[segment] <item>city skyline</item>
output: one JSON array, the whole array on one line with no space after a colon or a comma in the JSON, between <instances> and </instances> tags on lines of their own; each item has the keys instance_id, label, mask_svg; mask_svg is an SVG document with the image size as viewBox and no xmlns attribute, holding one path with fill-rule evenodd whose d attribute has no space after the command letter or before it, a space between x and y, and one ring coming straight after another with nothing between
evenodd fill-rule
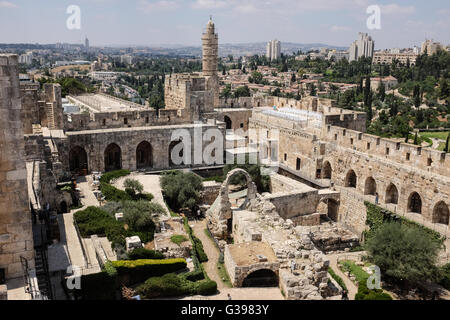
<instances>
[{"instance_id":1,"label":"city skyline","mask_svg":"<svg viewBox=\"0 0 450 320\"><path fill-rule=\"evenodd\" d=\"M266 42L270 39L277 38L282 42L303 43L322 43L334 46L349 47L359 32L369 33L376 42L376 50L388 48L419 46L427 38L446 44L450 43L448 31L450 24L445 18L450 12L450 6L443 8L441 2L432 0L425 4L420 1L377 1L381 11L381 30L369 30L365 24L369 16L366 12L367 7L372 4L366 0L320 0L313 2L302 0L281 0L260 2L255 0L238 1L234 0L137 0L124 3L118 0L70 1L47 0L34 3L27 0L0 1L0 29L9 31L0 35L0 43L55 43L59 42L82 43L87 34L92 46L167 45L199 46L198 31L202 29L211 14L221 35L221 43L245 43ZM81 8L81 30L67 30L66 21L70 15L66 13L67 8L74 4ZM20 26L14 23L21 20Z\"/></svg>"}]
</instances>

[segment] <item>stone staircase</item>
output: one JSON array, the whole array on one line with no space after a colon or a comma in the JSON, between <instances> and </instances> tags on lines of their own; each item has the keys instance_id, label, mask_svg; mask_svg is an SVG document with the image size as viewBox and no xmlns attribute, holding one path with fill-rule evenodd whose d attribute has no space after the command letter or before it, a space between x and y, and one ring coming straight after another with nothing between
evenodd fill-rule
<instances>
[{"instance_id":1,"label":"stone staircase","mask_svg":"<svg viewBox=\"0 0 450 320\"><path fill-rule=\"evenodd\" d=\"M47 299L52 299L52 290L50 281L48 273L48 267L47 258L45 250L38 248L35 251L35 267L38 286L41 295Z\"/></svg>"}]
</instances>

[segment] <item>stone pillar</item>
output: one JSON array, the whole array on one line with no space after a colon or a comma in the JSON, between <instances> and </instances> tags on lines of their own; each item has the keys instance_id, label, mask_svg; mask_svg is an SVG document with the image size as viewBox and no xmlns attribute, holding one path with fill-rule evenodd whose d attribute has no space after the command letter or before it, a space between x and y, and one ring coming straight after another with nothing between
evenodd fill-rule
<instances>
[{"instance_id":1,"label":"stone pillar","mask_svg":"<svg viewBox=\"0 0 450 320\"><path fill-rule=\"evenodd\" d=\"M23 276L20 258L22 256L29 260L29 267L34 268L34 252L31 216L29 209L29 201L27 187L27 173L24 158L24 142L23 127L21 119L21 103L18 72L18 59L16 55L0 55L0 268L5 269L7 279Z\"/></svg>"}]
</instances>

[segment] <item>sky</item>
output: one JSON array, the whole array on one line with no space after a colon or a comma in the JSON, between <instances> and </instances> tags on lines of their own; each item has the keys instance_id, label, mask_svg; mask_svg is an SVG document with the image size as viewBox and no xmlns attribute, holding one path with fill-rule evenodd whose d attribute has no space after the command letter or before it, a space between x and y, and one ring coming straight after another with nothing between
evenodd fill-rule
<instances>
[{"instance_id":1,"label":"sky","mask_svg":"<svg viewBox=\"0 0 450 320\"><path fill-rule=\"evenodd\" d=\"M149 46L173 44L199 46L201 42L201 34L211 14L216 25L220 43L235 43L266 42L275 38L283 42L308 43L319 43L348 47L357 37L359 31L369 33L374 39L376 49L397 48L406 48L420 45L426 38L441 42L446 45L450 44L450 0L444 0L297 0L68 0L0 0L0 43L54 43L59 42L82 43L87 35L92 46L119 45L144 45ZM369 30L366 22L370 15L365 12L370 5L377 5L380 9L381 30ZM67 28L66 22L70 16L66 11L70 5L77 5L80 9L80 29L71 30Z\"/></svg>"}]
</instances>

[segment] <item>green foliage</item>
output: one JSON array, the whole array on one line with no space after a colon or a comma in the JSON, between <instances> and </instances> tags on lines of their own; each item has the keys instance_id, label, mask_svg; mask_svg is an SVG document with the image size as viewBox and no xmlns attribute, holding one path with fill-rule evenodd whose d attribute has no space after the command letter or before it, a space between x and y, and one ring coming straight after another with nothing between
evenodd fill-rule
<instances>
[{"instance_id":1,"label":"green foliage","mask_svg":"<svg viewBox=\"0 0 450 320\"><path fill-rule=\"evenodd\" d=\"M205 252L204 253L203 245L200 239L198 239L193 233L193 229L189 226L188 221L188 220L185 216L184 221L185 229L188 234L191 241L193 245L193 256L200 262L207 262L208 258Z\"/></svg>"},{"instance_id":2,"label":"green foliage","mask_svg":"<svg viewBox=\"0 0 450 320\"><path fill-rule=\"evenodd\" d=\"M190 240L183 235L174 235L170 238L171 240L171 241L179 246L184 242Z\"/></svg>"},{"instance_id":3,"label":"green foliage","mask_svg":"<svg viewBox=\"0 0 450 320\"><path fill-rule=\"evenodd\" d=\"M116 268L121 283L125 285L133 285L142 282L151 277L158 277L168 273L180 271L186 268L186 263L185 259L167 259L163 260L145 259L139 260L129 260L111 261L112 265Z\"/></svg>"},{"instance_id":4,"label":"green foliage","mask_svg":"<svg viewBox=\"0 0 450 320\"><path fill-rule=\"evenodd\" d=\"M154 231L155 225L152 218L165 212L161 205L143 200L138 201L123 201L123 212L124 214L123 219L130 229L135 231L142 232Z\"/></svg>"},{"instance_id":5,"label":"green foliage","mask_svg":"<svg viewBox=\"0 0 450 320\"><path fill-rule=\"evenodd\" d=\"M131 260L150 259L157 260L161 259L165 259L164 255L160 252L143 248L137 248L132 251L128 253L128 259Z\"/></svg>"},{"instance_id":6,"label":"green foliage","mask_svg":"<svg viewBox=\"0 0 450 320\"><path fill-rule=\"evenodd\" d=\"M245 170L251 177L256 186L259 193L270 192L270 176L264 175L261 174L261 170L262 166L258 164L249 164L249 157L247 156L244 164L228 164L223 168L224 177L231 171L238 168ZM237 185L245 185L246 181L245 176L238 174L232 178L230 182Z\"/></svg>"},{"instance_id":7,"label":"green foliage","mask_svg":"<svg viewBox=\"0 0 450 320\"><path fill-rule=\"evenodd\" d=\"M356 265L354 261L349 260L345 260L340 262L342 271L345 272L349 272L353 274L358 282L366 282L370 275L366 272L360 267Z\"/></svg>"},{"instance_id":8,"label":"green foliage","mask_svg":"<svg viewBox=\"0 0 450 320\"><path fill-rule=\"evenodd\" d=\"M100 182L110 184L112 181L124 176L126 176L130 174L130 172L131 171L122 169L123 170L118 170L105 173L101 176L100 181Z\"/></svg>"},{"instance_id":9,"label":"green foliage","mask_svg":"<svg viewBox=\"0 0 450 320\"><path fill-rule=\"evenodd\" d=\"M125 190L130 196L134 198L138 194L144 193L143 192L144 188L142 184L137 180L129 178L124 181L124 186Z\"/></svg>"},{"instance_id":10,"label":"green foliage","mask_svg":"<svg viewBox=\"0 0 450 320\"><path fill-rule=\"evenodd\" d=\"M393 300L391 296L388 294L383 292L383 290L379 289L370 290L367 286L366 281L360 281L358 284L358 291L356 295L355 296L355 300Z\"/></svg>"},{"instance_id":11,"label":"green foliage","mask_svg":"<svg viewBox=\"0 0 450 320\"><path fill-rule=\"evenodd\" d=\"M121 202L122 201L131 200L133 199L128 193L113 186L107 183L101 182L100 185L100 189L103 195L107 201Z\"/></svg>"},{"instance_id":12,"label":"green foliage","mask_svg":"<svg viewBox=\"0 0 450 320\"><path fill-rule=\"evenodd\" d=\"M192 173L185 173L178 171L170 171L161 176L161 185L166 202L173 211L178 211L185 208L192 210L200 203L201 197L201 190L203 189L202 178Z\"/></svg>"},{"instance_id":13,"label":"green foliage","mask_svg":"<svg viewBox=\"0 0 450 320\"><path fill-rule=\"evenodd\" d=\"M112 261L107 261L104 266L104 270L103 271L107 273L110 277L116 277L117 275L118 274L116 269L111 262Z\"/></svg>"},{"instance_id":14,"label":"green foliage","mask_svg":"<svg viewBox=\"0 0 450 320\"><path fill-rule=\"evenodd\" d=\"M343 289L347 291L349 291L348 290L344 282L341 277L337 275L331 267L329 267L328 270L328 272L331 276L341 287Z\"/></svg>"},{"instance_id":15,"label":"green foliage","mask_svg":"<svg viewBox=\"0 0 450 320\"><path fill-rule=\"evenodd\" d=\"M237 88L236 88L234 93L234 97L236 98L243 97L250 97L250 90L248 86L242 86Z\"/></svg>"},{"instance_id":16,"label":"green foliage","mask_svg":"<svg viewBox=\"0 0 450 320\"><path fill-rule=\"evenodd\" d=\"M77 224L80 231L82 237L88 237L95 234L102 236L107 235L108 231L116 228L123 229L122 223L118 222L107 213L99 208L91 206L84 210L76 212L74 215L74 219Z\"/></svg>"},{"instance_id":17,"label":"green foliage","mask_svg":"<svg viewBox=\"0 0 450 320\"><path fill-rule=\"evenodd\" d=\"M445 288L445 289L450 290L450 262L442 267L441 268L441 279L439 283Z\"/></svg>"},{"instance_id":18,"label":"green foliage","mask_svg":"<svg viewBox=\"0 0 450 320\"><path fill-rule=\"evenodd\" d=\"M108 275L107 272L94 273L96 274L82 275L81 278L81 290L74 290L74 294L76 298L80 298L83 300L116 300L117 286L116 277Z\"/></svg>"},{"instance_id":19,"label":"green foliage","mask_svg":"<svg viewBox=\"0 0 450 320\"><path fill-rule=\"evenodd\" d=\"M205 276L203 270L196 270L191 272L182 274L182 275L185 279L193 282L198 281L205 279Z\"/></svg>"},{"instance_id":20,"label":"green foliage","mask_svg":"<svg viewBox=\"0 0 450 320\"><path fill-rule=\"evenodd\" d=\"M205 280L194 282L190 281L181 275L177 275L173 274L167 274L161 277L154 277L149 279L143 284L136 289L136 292L146 299L166 297L173 297L187 295L211 295L217 293L217 286L216 282L209 280Z\"/></svg>"},{"instance_id":21,"label":"green foliage","mask_svg":"<svg viewBox=\"0 0 450 320\"><path fill-rule=\"evenodd\" d=\"M408 283L415 284L421 281L434 281L438 279L439 275L439 271L436 265L439 250L441 249L442 241L438 241L431 235L422 229L411 227L405 224L393 222L383 223L366 242L365 246L369 256L370 261L379 266L384 275L399 281L405 281Z\"/></svg>"}]
</instances>

